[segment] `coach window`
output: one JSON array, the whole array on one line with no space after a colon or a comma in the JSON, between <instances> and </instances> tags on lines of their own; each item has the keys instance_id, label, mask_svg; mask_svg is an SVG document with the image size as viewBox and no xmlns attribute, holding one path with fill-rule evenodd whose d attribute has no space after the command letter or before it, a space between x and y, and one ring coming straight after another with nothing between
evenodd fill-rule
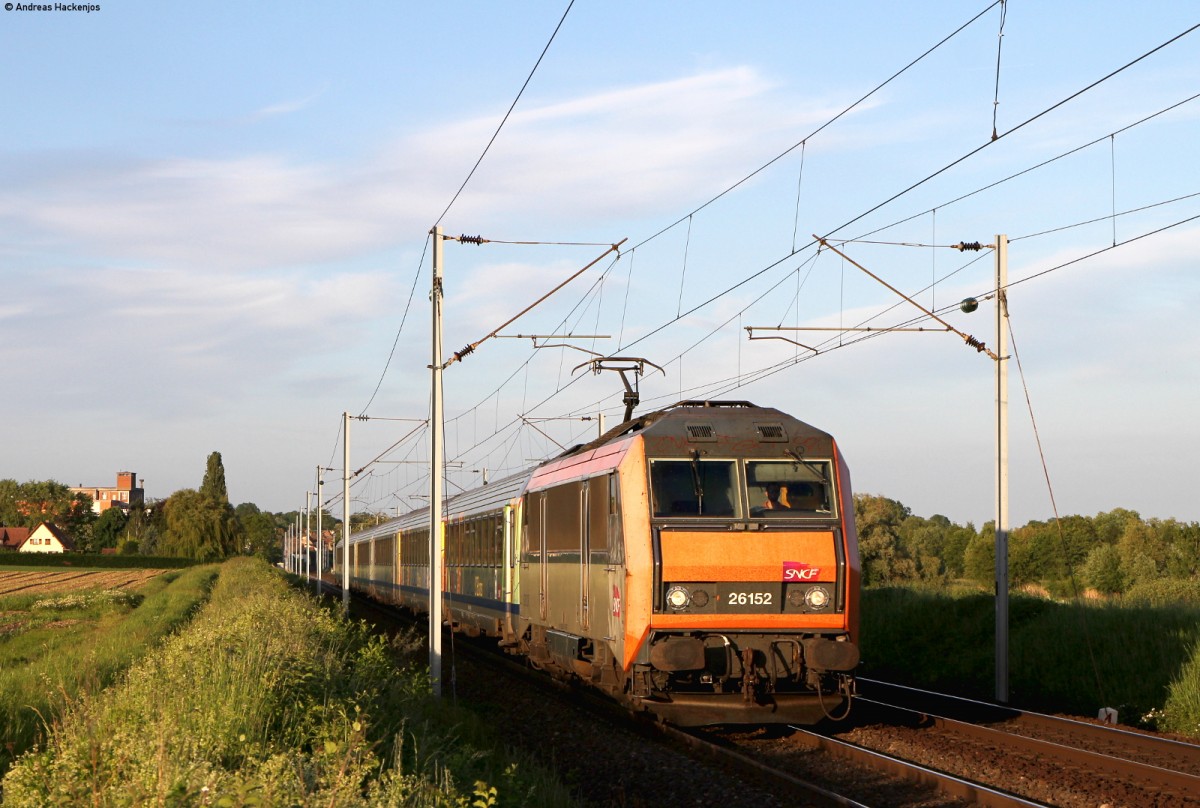
<instances>
[{"instance_id":1,"label":"coach window","mask_svg":"<svg viewBox=\"0 0 1200 808\"><path fill-rule=\"evenodd\" d=\"M653 512L655 517L694 516L707 517L731 517L735 514L737 485L736 464L730 460L683 459L679 460L652 460L650 466L651 486L654 499Z\"/></svg>"}]
</instances>

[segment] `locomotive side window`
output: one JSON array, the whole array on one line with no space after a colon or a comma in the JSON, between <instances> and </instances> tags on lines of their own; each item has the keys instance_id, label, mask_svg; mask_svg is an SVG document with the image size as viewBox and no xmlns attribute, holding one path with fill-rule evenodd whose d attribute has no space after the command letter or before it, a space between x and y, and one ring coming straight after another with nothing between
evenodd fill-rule
<instances>
[{"instance_id":1,"label":"locomotive side window","mask_svg":"<svg viewBox=\"0 0 1200 808\"><path fill-rule=\"evenodd\" d=\"M589 490L588 501L589 539L591 562L598 564L608 563L609 549L608 531L609 527L609 478L605 476L591 478L586 484Z\"/></svg>"},{"instance_id":2,"label":"locomotive side window","mask_svg":"<svg viewBox=\"0 0 1200 808\"><path fill-rule=\"evenodd\" d=\"M653 513L655 517L690 516L715 517L734 517L737 501L737 475L735 461L686 459L682 460L652 460L650 464L651 485L653 497Z\"/></svg>"},{"instance_id":3,"label":"locomotive side window","mask_svg":"<svg viewBox=\"0 0 1200 808\"><path fill-rule=\"evenodd\" d=\"M784 461L746 461L747 481L751 516L769 518L794 518L798 516L832 517L835 500L831 462L822 460Z\"/></svg>"},{"instance_id":4,"label":"locomotive side window","mask_svg":"<svg viewBox=\"0 0 1200 808\"><path fill-rule=\"evenodd\" d=\"M546 493L548 504L546 516L546 551L548 556L561 558L568 556L578 559L580 552L582 539L581 530L581 510L580 483L572 482L548 489Z\"/></svg>"}]
</instances>

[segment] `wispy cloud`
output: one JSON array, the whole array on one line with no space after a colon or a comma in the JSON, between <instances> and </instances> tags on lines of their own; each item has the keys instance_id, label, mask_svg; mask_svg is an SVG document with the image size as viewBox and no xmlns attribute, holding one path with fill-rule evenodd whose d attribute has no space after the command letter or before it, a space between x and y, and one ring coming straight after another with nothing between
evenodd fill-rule
<instances>
[{"instance_id":1,"label":"wispy cloud","mask_svg":"<svg viewBox=\"0 0 1200 808\"><path fill-rule=\"evenodd\" d=\"M299 99L279 102L262 107L249 115L245 120L251 123L294 113L304 110L313 104L325 94L330 85L326 82L309 95Z\"/></svg>"}]
</instances>

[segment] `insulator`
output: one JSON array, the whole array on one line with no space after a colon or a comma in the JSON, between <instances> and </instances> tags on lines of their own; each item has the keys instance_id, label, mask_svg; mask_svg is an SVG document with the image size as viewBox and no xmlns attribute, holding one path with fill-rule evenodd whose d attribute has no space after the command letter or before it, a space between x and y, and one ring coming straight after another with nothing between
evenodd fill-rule
<instances>
[{"instance_id":1,"label":"insulator","mask_svg":"<svg viewBox=\"0 0 1200 808\"><path fill-rule=\"evenodd\" d=\"M460 235L458 239L460 243L481 245L485 240L479 235L474 236Z\"/></svg>"},{"instance_id":2,"label":"insulator","mask_svg":"<svg viewBox=\"0 0 1200 808\"><path fill-rule=\"evenodd\" d=\"M974 242L961 242L956 245L952 245L953 248L962 251L980 251L983 246L980 242L976 241Z\"/></svg>"},{"instance_id":3,"label":"insulator","mask_svg":"<svg viewBox=\"0 0 1200 808\"><path fill-rule=\"evenodd\" d=\"M966 344L975 348L978 352L982 352L986 350L986 345L975 337L968 335L965 338Z\"/></svg>"},{"instance_id":4,"label":"insulator","mask_svg":"<svg viewBox=\"0 0 1200 808\"><path fill-rule=\"evenodd\" d=\"M470 354L475 350L475 345L468 345L454 354L457 360L461 360Z\"/></svg>"}]
</instances>

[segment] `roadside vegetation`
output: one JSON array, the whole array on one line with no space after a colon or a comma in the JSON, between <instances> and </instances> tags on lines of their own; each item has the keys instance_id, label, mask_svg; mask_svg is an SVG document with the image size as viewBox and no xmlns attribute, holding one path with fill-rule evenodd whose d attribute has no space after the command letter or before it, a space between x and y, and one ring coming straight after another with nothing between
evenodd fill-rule
<instances>
[{"instance_id":1,"label":"roadside vegetation","mask_svg":"<svg viewBox=\"0 0 1200 808\"><path fill-rule=\"evenodd\" d=\"M84 589L63 592L55 587L52 573L43 589L0 596L0 771L6 770L16 756L32 746L42 734L46 724L56 721L69 703L104 689L159 640L186 621L206 596L217 571L215 565L162 573L131 589Z\"/></svg>"},{"instance_id":2,"label":"roadside vegetation","mask_svg":"<svg viewBox=\"0 0 1200 808\"><path fill-rule=\"evenodd\" d=\"M1200 524L1140 517L1137 512L1119 508L1090 517L1074 515L1050 522L1032 522L1009 532L1010 631L1010 697L1014 705L1095 716L1101 707L1117 707L1121 722L1200 736ZM988 699L995 694L994 524L959 526L943 516L918 517L896 500L861 493L854 498L864 583L862 641L865 675Z\"/></svg>"},{"instance_id":3,"label":"roadside vegetation","mask_svg":"<svg viewBox=\"0 0 1200 808\"><path fill-rule=\"evenodd\" d=\"M126 678L103 692L92 691L75 700L54 724L50 739L15 763L3 782L4 806L190 804L224 805L555 806L571 804L569 794L550 773L500 751L504 743L476 717L429 698L426 668L408 658L420 640L407 647L372 634L364 624L345 621L286 583L282 575L257 559L237 558L224 563L209 602L188 626L131 667Z\"/></svg>"}]
</instances>

